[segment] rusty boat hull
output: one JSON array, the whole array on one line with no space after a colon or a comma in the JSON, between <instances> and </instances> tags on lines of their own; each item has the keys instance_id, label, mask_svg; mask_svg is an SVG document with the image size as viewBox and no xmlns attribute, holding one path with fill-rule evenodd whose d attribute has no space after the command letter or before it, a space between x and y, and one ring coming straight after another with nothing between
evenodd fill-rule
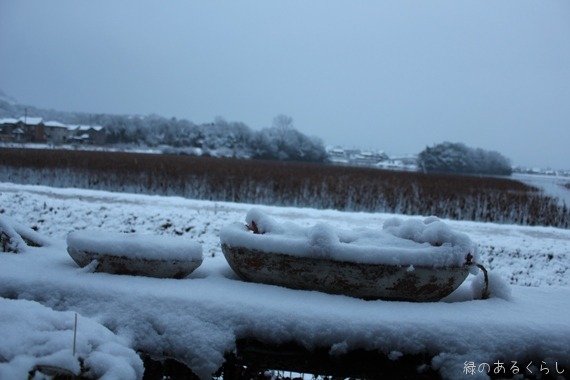
<instances>
[{"instance_id":1,"label":"rusty boat hull","mask_svg":"<svg viewBox=\"0 0 570 380\"><path fill-rule=\"evenodd\" d=\"M370 300L376 299L421 302L437 301L452 293L469 275L469 265L453 267L398 266L379 264L369 264L296 256L281 253L269 252L222 244L222 250L227 261L231 268L242 280L252 282L281 286L294 289L319 291L332 294L338 294Z\"/></svg>"}]
</instances>

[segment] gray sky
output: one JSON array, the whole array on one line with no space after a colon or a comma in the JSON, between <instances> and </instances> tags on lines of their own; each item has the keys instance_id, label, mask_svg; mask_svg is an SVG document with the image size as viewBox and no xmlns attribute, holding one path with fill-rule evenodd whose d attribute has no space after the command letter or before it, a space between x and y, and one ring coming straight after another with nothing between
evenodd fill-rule
<instances>
[{"instance_id":1,"label":"gray sky","mask_svg":"<svg viewBox=\"0 0 570 380\"><path fill-rule=\"evenodd\" d=\"M346 1L328 0L152 1L0 0L0 89L21 103L60 110L94 113L151 114L188 119L196 123L211 122L217 115L231 121L242 121L255 130L271 125L273 117L280 113L293 117L296 128L306 134L321 137L325 143L385 150L388 154L417 153L429 145L449 141L501 152L516 164L570 169L570 1L566 0L448 0Z\"/></svg>"}]
</instances>

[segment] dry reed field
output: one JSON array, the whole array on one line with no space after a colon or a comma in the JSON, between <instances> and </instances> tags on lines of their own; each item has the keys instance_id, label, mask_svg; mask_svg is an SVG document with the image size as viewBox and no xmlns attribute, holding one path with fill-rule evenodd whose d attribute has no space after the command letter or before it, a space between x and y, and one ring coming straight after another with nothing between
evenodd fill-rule
<instances>
[{"instance_id":1,"label":"dry reed field","mask_svg":"<svg viewBox=\"0 0 570 380\"><path fill-rule=\"evenodd\" d=\"M397 213L412 215L433 215L449 219L550 226L565 228L570 227L570 214L566 206L560 206L556 200L542 194L535 188L508 178L444 175L389 171L375 169L292 162L229 159L175 155L32 149L5 149L0 149L0 181L61 187L76 187L102 190L163 195L175 195L196 199L303 207L328 208L340 210Z\"/></svg>"}]
</instances>

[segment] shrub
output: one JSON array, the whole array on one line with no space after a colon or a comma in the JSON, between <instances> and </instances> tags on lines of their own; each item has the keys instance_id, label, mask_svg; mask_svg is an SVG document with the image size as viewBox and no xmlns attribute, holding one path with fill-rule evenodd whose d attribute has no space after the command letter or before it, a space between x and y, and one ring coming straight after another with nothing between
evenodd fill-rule
<instances>
[{"instance_id":1,"label":"shrub","mask_svg":"<svg viewBox=\"0 0 570 380\"><path fill-rule=\"evenodd\" d=\"M511 179L494 177L483 177L386 171L370 168L337 166L325 164L168 155L79 151L0 149L0 181L46 185L58 187L79 187L112 191L181 196L196 199L301 207L325 208L349 211L383 212L413 215L433 215L449 219L551 226L569 228L570 214L565 206L559 206L557 200L544 195L535 188Z\"/></svg>"}]
</instances>

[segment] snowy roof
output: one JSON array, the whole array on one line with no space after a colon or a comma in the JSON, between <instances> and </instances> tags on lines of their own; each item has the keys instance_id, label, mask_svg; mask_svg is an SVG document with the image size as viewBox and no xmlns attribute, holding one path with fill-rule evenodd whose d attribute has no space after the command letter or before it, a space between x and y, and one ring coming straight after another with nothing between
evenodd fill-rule
<instances>
[{"instance_id":1,"label":"snowy roof","mask_svg":"<svg viewBox=\"0 0 570 380\"><path fill-rule=\"evenodd\" d=\"M41 123L42 123L43 119L40 117L20 117L19 120L27 125L37 125Z\"/></svg>"},{"instance_id":2,"label":"snowy roof","mask_svg":"<svg viewBox=\"0 0 570 380\"><path fill-rule=\"evenodd\" d=\"M72 126L68 126L68 129L71 131L87 131L92 130L99 131L103 129L103 127L102 126L98 126L80 125L76 125Z\"/></svg>"},{"instance_id":3,"label":"snowy roof","mask_svg":"<svg viewBox=\"0 0 570 380\"><path fill-rule=\"evenodd\" d=\"M44 125L47 127L63 128L67 128L67 125L64 124L57 121L49 121L44 123Z\"/></svg>"},{"instance_id":4,"label":"snowy roof","mask_svg":"<svg viewBox=\"0 0 570 380\"><path fill-rule=\"evenodd\" d=\"M19 121L18 119L10 118L2 118L4 119L0 119L0 124L15 124Z\"/></svg>"},{"instance_id":5,"label":"snowy roof","mask_svg":"<svg viewBox=\"0 0 570 380\"><path fill-rule=\"evenodd\" d=\"M329 146L327 147L326 148L327 152L342 153L346 152L345 151L345 149L341 147L337 146L332 146L334 147Z\"/></svg>"}]
</instances>

